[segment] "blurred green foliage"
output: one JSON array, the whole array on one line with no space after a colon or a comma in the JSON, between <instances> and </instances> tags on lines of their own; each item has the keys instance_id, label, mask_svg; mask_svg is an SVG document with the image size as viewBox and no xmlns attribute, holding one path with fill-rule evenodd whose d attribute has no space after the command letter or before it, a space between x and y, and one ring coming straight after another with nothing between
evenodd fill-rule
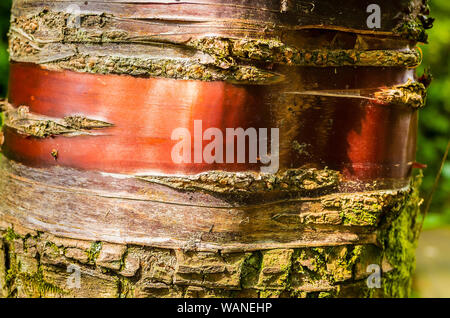
<instances>
[{"instance_id":1,"label":"blurred green foliage","mask_svg":"<svg viewBox=\"0 0 450 318\"><path fill-rule=\"evenodd\" d=\"M9 23L10 9L12 0L0 0L0 97L4 97L6 95L7 87L7 82L9 70L8 65L8 59L9 59L7 51L8 42L7 41L7 35L9 27Z\"/></svg>"},{"instance_id":2,"label":"blurred green foliage","mask_svg":"<svg viewBox=\"0 0 450 318\"><path fill-rule=\"evenodd\" d=\"M423 194L425 198L429 195L450 135L450 34L450 0L432 0L430 5L431 9L431 15L436 18L433 29L429 30L429 44L421 45L424 55L422 66L418 69L418 74L422 74L425 68L430 67L434 80L429 90L428 105L420 114L420 131L418 147L418 162L424 163L429 166L425 171L425 175L423 187ZM448 160L443 171L438 190L435 194L429 217L427 218L425 226L432 227L444 224L450 224L450 163ZM0 97L6 95L8 74L7 35L9 24L9 15L11 0L0 0Z\"/></svg>"}]
</instances>

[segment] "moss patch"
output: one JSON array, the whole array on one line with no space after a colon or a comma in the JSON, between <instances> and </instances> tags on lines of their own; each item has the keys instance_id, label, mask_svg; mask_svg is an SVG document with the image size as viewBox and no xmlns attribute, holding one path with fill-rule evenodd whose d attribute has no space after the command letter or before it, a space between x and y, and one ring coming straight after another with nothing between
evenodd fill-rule
<instances>
[{"instance_id":1,"label":"moss patch","mask_svg":"<svg viewBox=\"0 0 450 318\"><path fill-rule=\"evenodd\" d=\"M95 264L96 261L99 255L102 248L102 242L93 242L91 245L91 247L87 253L88 255L88 259L91 264Z\"/></svg>"},{"instance_id":2,"label":"moss patch","mask_svg":"<svg viewBox=\"0 0 450 318\"><path fill-rule=\"evenodd\" d=\"M420 229L420 206L422 201L419 191L422 179L422 172L413 180L409 196L399 214L392 222L387 222L381 232L379 237L384 250L385 258L393 269L382 276L382 284L384 292L387 297L409 297L410 293L413 273L415 269L415 252L419 236L418 229Z\"/></svg>"}]
</instances>

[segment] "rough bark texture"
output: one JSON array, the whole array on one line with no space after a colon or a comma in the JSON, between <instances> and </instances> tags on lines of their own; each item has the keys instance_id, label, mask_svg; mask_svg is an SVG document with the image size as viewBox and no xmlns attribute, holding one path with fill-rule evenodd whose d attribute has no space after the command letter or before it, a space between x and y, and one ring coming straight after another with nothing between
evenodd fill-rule
<instances>
[{"instance_id":1,"label":"rough bark texture","mask_svg":"<svg viewBox=\"0 0 450 318\"><path fill-rule=\"evenodd\" d=\"M411 279L414 268L414 254L419 225L419 199L417 189L421 178L417 178L408 195L396 208L389 211L396 216L387 217L379 227L377 243L371 244L353 244L336 246L272 249L243 252L203 252L191 250L154 248L135 245L122 245L96 241L85 241L58 237L44 233L19 228L3 230L0 253L0 281L3 297L408 297L411 284ZM369 275L366 268L372 264L379 264L383 271L381 289L369 289L366 280ZM69 265L75 265L81 269L81 288L70 288L71 274L66 271Z\"/></svg>"},{"instance_id":2,"label":"rough bark texture","mask_svg":"<svg viewBox=\"0 0 450 318\"><path fill-rule=\"evenodd\" d=\"M426 103L426 81L417 80L413 68L421 63L416 43L426 41L425 29L432 25L425 0L381 1L383 23L380 29L369 29L366 23L368 2L345 1L337 14L335 1L245 0L137 1L14 0L10 38L11 66L10 92L1 109L5 112L3 155L0 161L0 296L7 297L408 297L415 263L414 252L420 229L420 174L413 176L418 110ZM280 170L276 173L259 172L261 158L255 164L175 164L170 158L172 129L201 118L207 127L280 128ZM368 288L369 265L377 265L381 270L381 288ZM74 278L80 272L80 286L73 286Z\"/></svg>"}]
</instances>

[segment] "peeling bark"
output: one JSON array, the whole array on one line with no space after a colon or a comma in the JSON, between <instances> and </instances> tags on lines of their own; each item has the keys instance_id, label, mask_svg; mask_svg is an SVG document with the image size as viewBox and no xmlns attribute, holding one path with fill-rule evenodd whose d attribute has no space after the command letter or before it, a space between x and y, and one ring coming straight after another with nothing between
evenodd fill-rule
<instances>
[{"instance_id":1,"label":"peeling bark","mask_svg":"<svg viewBox=\"0 0 450 318\"><path fill-rule=\"evenodd\" d=\"M6 281L0 274L0 282L9 297L222 297L320 297L406 297L410 287L412 267L415 247L405 246L406 242L416 242L418 209L417 194L414 190L404 204L398 206L398 219L393 223L384 221L380 228L384 231L378 236L379 241L372 244L347 244L336 246L289 248L234 252L228 251L197 251L190 249L155 248L129 244L121 245L63 238L20 228L3 229L3 244L10 260L6 268L8 274ZM383 289L369 289L365 281L371 273L366 270L369 264L380 264L383 269ZM68 265L76 265L81 271L81 288L70 288L70 274L65 271ZM402 236L410 232L411 238ZM398 258L405 254L408 258Z\"/></svg>"}]
</instances>

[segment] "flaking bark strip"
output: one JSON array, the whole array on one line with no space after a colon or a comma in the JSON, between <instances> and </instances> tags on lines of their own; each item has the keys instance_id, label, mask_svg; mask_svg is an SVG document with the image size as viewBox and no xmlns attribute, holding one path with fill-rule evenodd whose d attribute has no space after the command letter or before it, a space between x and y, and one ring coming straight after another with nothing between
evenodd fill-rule
<instances>
[{"instance_id":1,"label":"flaking bark strip","mask_svg":"<svg viewBox=\"0 0 450 318\"><path fill-rule=\"evenodd\" d=\"M344 226L378 226L386 214L390 214L393 218L398 212L407 202L411 194L412 188L408 188L400 190L392 190L362 193L343 194L333 195L321 199L321 203L324 209L331 211L336 209Z\"/></svg>"},{"instance_id":2,"label":"flaking bark strip","mask_svg":"<svg viewBox=\"0 0 450 318\"><path fill-rule=\"evenodd\" d=\"M413 108L418 109L424 107L426 100L427 94L427 90L423 83L412 81L410 78L407 83L400 85L395 86L391 88L385 88L378 92L375 92L374 96L377 102L384 104L407 105Z\"/></svg>"},{"instance_id":3,"label":"flaking bark strip","mask_svg":"<svg viewBox=\"0 0 450 318\"><path fill-rule=\"evenodd\" d=\"M394 29L394 33L404 38L424 43L427 43L428 37L426 30L433 27L434 18L427 16L430 14L430 10L428 0L413 0L408 8L409 14L405 15L401 21Z\"/></svg>"},{"instance_id":4,"label":"flaking bark strip","mask_svg":"<svg viewBox=\"0 0 450 318\"><path fill-rule=\"evenodd\" d=\"M91 242L52 236L44 233L27 233L23 228L20 235L11 228L0 228L0 234L5 244L9 262L4 270L7 278L7 292L10 297L169 297L250 297L254 298L283 297L408 297L410 290L412 273L414 266L414 252L417 241L416 228L418 224L420 200L418 196L419 175L395 210L378 225L380 245L355 243L339 246L324 246L274 249L249 252L239 251L227 253L222 251L208 252L178 250L138 246L109 244L108 252L103 258L111 261L121 261L123 266L110 268L98 261L107 243L103 242ZM383 269L381 289L368 289L366 284L367 268L371 264L379 265ZM82 272L82 289L69 289L66 283L68 275L65 268L74 263Z\"/></svg>"},{"instance_id":5,"label":"flaking bark strip","mask_svg":"<svg viewBox=\"0 0 450 318\"><path fill-rule=\"evenodd\" d=\"M247 62L272 63L296 66L329 67L352 66L396 67L415 67L419 65L421 60L419 52L415 50L402 51L396 50L326 49L309 50L299 49L277 40L247 39L238 39L214 37L210 37L191 41L184 45L166 44L167 55L171 55L169 50L178 51L181 55L185 50L195 49L208 54L213 58L211 64L222 70L232 70L237 67L244 67ZM46 44L39 44L34 42L31 37L27 37L12 28L10 39L11 60L22 62L44 63L48 61L62 59L71 53L77 55L89 41L60 45L56 43ZM92 56L100 55L105 46L99 44L107 44L112 47L116 44L104 42L91 43ZM209 65L202 61L188 56L184 57L192 64ZM124 59L133 60L133 56L128 53L124 53L119 55ZM146 46L151 50L158 44L148 42ZM159 59L147 55L150 61ZM134 52L136 48L130 47L128 51ZM130 45L130 41L121 45Z\"/></svg>"},{"instance_id":6,"label":"flaking bark strip","mask_svg":"<svg viewBox=\"0 0 450 318\"><path fill-rule=\"evenodd\" d=\"M151 36L147 37L137 37L130 34L124 30L110 29L115 27L113 24L119 20L110 15L103 14L99 15L93 14L82 14L76 15L60 12L50 11L45 9L37 14L18 16L12 16L10 33L17 33L24 34L38 44L57 43L55 42L68 43L104 43L113 42L117 43L126 42L135 42L140 43L153 40ZM78 21L80 22L79 28L69 24ZM127 20L133 23L134 20Z\"/></svg>"},{"instance_id":7,"label":"flaking bark strip","mask_svg":"<svg viewBox=\"0 0 450 318\"><path fill-rule=\"evenodd\" d=\"M10 36L10 44L11 60L18 62L33 63L40 64L48 69L57 70L62 69L97 74L118 74L145 77L159 77L189 80L218 81L227 81L240 84L270 84L283 81L285 76L256 66L243 64L225 65L206 54L184 47L153 45L123 45L111 44L105 45L81 44L77 46L73 44L49 44L37 49L30 45L30 41L19 36Z\"/></svg>"},{"instance_id":8,"label":"flaking bark strip","mask_svg":"<svg viewBox=\"0 0 450 318\"><path fill-rule=\"evenodd\" d=\"M168 9L164 10L164 6L160 4L159 8L150 9L140 8L139 4L126 1L109 3L92 1L84 3L81 19L82 24L85 16L110 17L120 16L121 22L130 24L138 22L143 23L156 23L160 26L181 25L188 27L189 34L194 34L198 32L197 25L202 22L207 26L234 33L243 28L257 32L264 30L281 29L289 31L306 29L340 30L346 32L363 34L394 35L414 41L426 41L425 30L432 26L432 19L427 17L429 10L426 0L409 0L394 4L388 3L380 4L384 10L383 17L382 29L368 29L365 21L367 15L363 7L355 17L354 3L350 2L342 6L340 14L336 16L336 11L325 2L320 2L313 4L299 4L295 1L279 1L278 6L272 1L267 0L259 6L247 6L238 1L234 3L214 3L217 10L221 10L221 18L214 17L211 13L211 5L204 2L185 4L186 13L182 16L177 9L171 9L183 4L174 2ZM45 11L64 16L70 16L69 12L70 4L81 5L81 2L71 1L30 1L14 0L13 15L35 15L40 13L41 8L45 6ZM131 10L124 12L122 5L129 6ZM242 15L236 14L237 9L241 11ZM196 29L197 32L189 32Z\"/></svg>"},{"instance_id":9,"label":"flaking bark strip","mask_svg":"<svg viewBox=\"0 0 450 318\"><path fill-rule=\"evenodd\" d=\"M81 116L68 116L61 119L43 116L30 113L28 106L22 106L15 108L7 103L4 103L6 111L5 112L5 126L13 129L22 134L38 138L45 138L60 135L70 136L89 135L97 135L92 131L112 127L112 124L97 120L91 119Z\"/></svg>"},{"instance_id":10,"label":"flaking bark strip","mask_svg":"<svg viewBox=\"0 0 450 318\"><path fill-rule=\"evenodd\" d=\"M377 104L388 105L403 105L408 106L414 109L419 109L425 106L427 94L427 90L424 84L408 79L407 83L398 85L376 89L357 89L335 90L321 90L284 92L284 94L291 95L318 96L322 97L363 99ZM301 145L294 145L297 151L303 151Z\"/></svg>"}]
</instances>

